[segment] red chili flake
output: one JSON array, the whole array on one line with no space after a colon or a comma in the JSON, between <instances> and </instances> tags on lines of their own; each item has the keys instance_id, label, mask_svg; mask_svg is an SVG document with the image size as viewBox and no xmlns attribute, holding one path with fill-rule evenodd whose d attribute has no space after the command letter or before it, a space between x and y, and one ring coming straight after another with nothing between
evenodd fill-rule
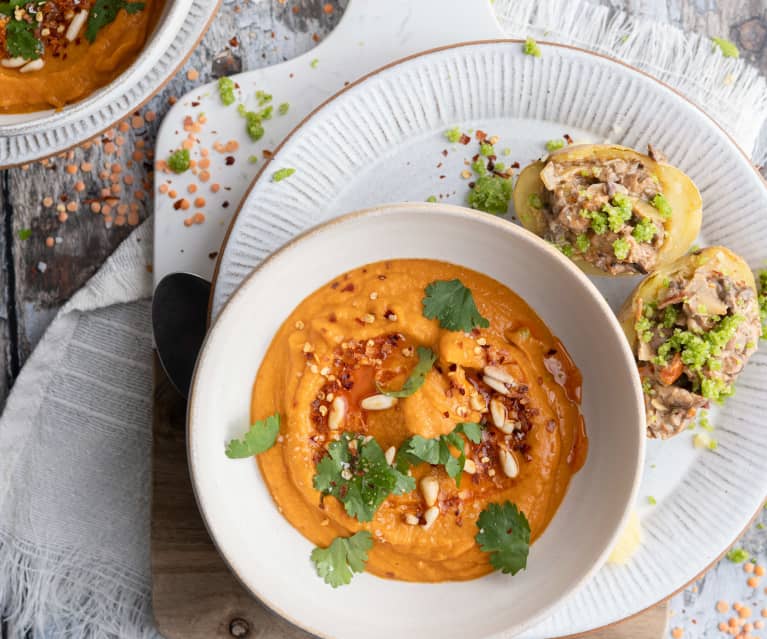
<instances>
[{"instance_id":1,"label":"red chili flake","mask_svg":"<svg viewBox=\"0 0 767 639\"><path fill-rule=\"evenodd\" d=\"M265 149L262 151L263 157L266 159L270 159L272 156L273 158L273 153L271 150Z\"/></svg>"},{"instance_id":2,"label":"red chili flake","mask_svg":"<svg viewBox=\"0 0 767 639\"><path fill-rule=\"evenodd\" d=\"M312 38L312 40L316 43L320 41L320 37L319 36L317 33L313 33Z\"/></svg>"},{"instance_id":3,"label":"red chili flake","mask_svg":"<svg viewBox=\"0 0 767 639\"><path fill-rule=\"evenodd\" d=\"M328 318L328 321L332 323L338 322L337 321L337 317L335 313L331 312Z\"/></svg>"},{"instance_id":4,"label":"red chili flake","mask_svg":"<svg viewBox=\"0 0 767 639\"><path fill-rule=\"evenodd\" d=\"M234 47L238 47L239 45L239 43L236 35L229 40L229 42L230 46Z\"/></svg>"},{"instance_id":5,"label":"red chili flake","mask_svg":"<svg viewBox=\"0 0 767 639\"><path fill-rule=\"evenodd\" d=\"M439 179L445 179L446 175L441 175L440 174Z\"/></svg>"},{"instance_id":6,"label":"red chili flake","mask_svg":"<svg viewBox=\"0 0 767 639\"><path fill-rule=\"evenodd\" d=\"M213 251L215 252L210 252L208 255L209 259L213 260L214 259L218 256L218 251Z\"/></svg>"},{"instance_id":7,"label":"red chili flake","mask_svg":"<svg viewBox=\"0 0 767 639\"><path fill-rule=\"evenodd\" d=\"M468 135L464 134L463 133L459 139L459 143L463 145L467 145L471 140L471 139Z\"/></svg>"},{"instance_id":8,"label":"red chili flake","mask_svg":"<svg viewBox=\"0 0 767 639\"><path fill-rule=\"evenodd\" d=\"M516 168L514 169L520 168L520 163L517 161L515 161L515 162L511 164L511 168Z\"/></svg>"},{"instance_id":9,"label":"red chili flake","mask_svg":"<svg viewBox=\"0 0 767 639\"><path fill-rule=\"evenodd\" d=\"M352 292L356 289L353 283L348 283L345 287L341 289L341 292Z\"/></svg>"},{"instance_id":10,"label":"red chili flake","mask_svg":"<svg viewBox=\"0 0 767 639\"><path fill-rule=\"evenodd\" d=\"M568 145L573 144L573 140L571 136L567 133L563 136L566 141Z\"/></svg>"},{"instance_id":11,"label":"red chili flake","mask_svg":"<svg viewBox=\"0 0 767 639\"><path fill-rule=\"evenodd\" d=\"M486 139L487 135L484 131L480 130L476 130L476 139L481 142L482 141Z\"/></svg>"},{"instance_id":12,"label":"red chili flake","mask_svg":"<svg viewBox=\"0 0 767 639\"><path fill-rule=\"evenodd\" d=\"M335 289L338 288L339 284L340 283L336 281L331 284L331 289Z\"/></svg>"},{"instance_id":13,"label":"red chili flake","mask_svg":"<svg viewBox=\"0 0 767 639\"><path fill-rule=\"evenodd\" d=\"M233 156L227 156L225 159L225 164L228 166L230 166L234 164L235 162L235 157Z\"/></svg>"},{"instance_id":14,"label":"red chili flake","mask_svg":"<svg viewBox=\"0 0 767 639\"><path fill-rule=\"evenodd\" d=\"M229 203L228 201L224 201L222 204L222 208L227 208L229 207Z\"/></svg>"},{"instance_id":15,"label":"red chili flake","mask_svg":"<svg viewBox=\"0 0 767 639\"><path fill-rule=\"evenodd\" d=\"M191 106L194 107L195 107L199 106L200 102L196 101L192 101L194 102L191 102Z\"/></svg>"},{"instance_id":16,"label":"red chili flake","mask_svg":"<svg viewBox=\"0 0 767 639\"><path fill-rule=\"evenodd\" d=\"M447 149L445 149L441 152L444 157L447 157L448 153Z\"/></svg>"}]
</instances>

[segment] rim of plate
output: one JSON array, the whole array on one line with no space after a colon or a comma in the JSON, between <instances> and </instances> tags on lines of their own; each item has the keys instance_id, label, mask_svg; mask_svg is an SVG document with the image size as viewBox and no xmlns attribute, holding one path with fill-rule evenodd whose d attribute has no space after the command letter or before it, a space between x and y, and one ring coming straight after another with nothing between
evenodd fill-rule
<instances>
[{"instance_id":1,"label":"rim of plate","mask_svg":"<svg viewBox=\"0 0 767 639\"><path fill-rule=\"evenodd\" d=\"M456 205L418 202L379 205L347 213L324 221L299 233L266 257L241 281L222 307L217 318L221 317L253 278L279 256L318 233L323 233L335 226L360 218L382 216L405 209L423 209L428 214L438 212L447 216L471 217L481 222L495 227L524 239L539 244L538 237L523 227L508 220ZM207 332L196 361L190 386L185 423L186 435L186 450L193 493L203 523L213 544L229 570L243 588L269 609L297 627L322 639L333 639L330 635L323 634L287 614L263 594L248 585L230 561L214 535L198 491L194 459L192 455L193 438L192 419L194 398L198 382L198 374L204 360L207 346L215 331L218 322L214 322ZM535 617L517 631L523 632L542 620L545 615L559 605L591 579L604 564L626 523L640 486L644 463L647 439L643 427L638 437L639 459L633 480L631 495L624 508L620 524L614 532L611 539L589 570L556 601L542 607ZM622 334L617 318L603 297L582 270L553 247L540 243L540 248L551 254L566 269L579 279L592 296L591 303L596 305L605 315L615 331ZM634 392L637 405L643 407L643 401L637 372L635 376ZM624 358L633 365L634 359L633 353L625 340L621 340ZM560 638L574 637L593 631Z\"/></svg>"},{"instance_id":2,"label":"rim of plate","mask_svg":"<svg viewBox=\"0 0 767 639\"><path fill-rule=\"evenodd\" d=\"M149 41L132 64L111 82L90 95L59 110L52 110L44 116L6 125L0 124L0 140L24 137L40 138L34 145L37 149L49 149L51 135L55 141L62 132L67 133L77 126L86 123L85 127L75 135L75 140L49 152L36 153L34 149L28 149L26 155L15 157L10 146L0 151L9 153L7 164L0 158L0 169L8 169L55 156L78 146L88 139L101 135L130 113L141 108L162 91L188 60L210 27L224 0L174 0L173 5L165 17L167 23L164 27L158 24ZM160 81L156 86L140 87L142 71L144 76L156 68L174 47L184 52L176 61L168 61L165 70L159 72ZM109 106L122 99L128 100L126 107L110 115L108 111ZM176 21L175 33L163 47L163 30L172 30ZM136 81L128 88L121 92L120 85L133 77ZM190 47L186 43L186 34L190 31L196 33ZM131 102L131 95L134 91L139 94L137 103ZM87 122L94 122L93 131L87 128ZM196 6L199 10L195 12L190 10ZM94 118L104 122L95 123Z\"/></svg>"},{"instance_id":3,"label":"rim of plate","mask_svg":"<svg viewBox=\"0 0 767 639\"><path fill-rule=\"evenodd\" d=\"M303 127L326 107L347 92L382 72L412 60L437 52L484 44L522 44L524 40L517 38L496 38L485 40L471 40L429 49L395 60L364 75L344 87L321 103L300 120L274 149L271 155L253 178L231 219L217 257L211 281L211 292L208 305L208 326L212 323L213 302L219 277L222 260L227 248L232 232L237 220L252 192L266 170L282 149ZM721 125L703 109L675 88L645 71L614 57L573 45L543 40L539 40L539 44L573 51L613 63L636 73L669 91L703 116L712 125L717 128L758 177L763 187L767 191L767 181L752 162L750 157ZM622 619L599 626L586 631L559 636L555 639L573 639L592 632L612 627L624 621L634 618L667 601L696 581L722 559L731 545L737 541L753 523L761 511L759 506L747 524L738 534L718 555L714 560L687 582L682 584L675 590L642 609ZM221 313L230 300L226 300L220 311ZM240 283L229 299L239 290Z\"/></svg>"}]
</instances>

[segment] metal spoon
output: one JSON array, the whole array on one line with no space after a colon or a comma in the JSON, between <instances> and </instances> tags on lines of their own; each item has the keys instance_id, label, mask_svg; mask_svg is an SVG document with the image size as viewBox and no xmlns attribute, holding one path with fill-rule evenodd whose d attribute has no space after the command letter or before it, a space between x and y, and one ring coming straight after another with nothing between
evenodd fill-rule
<instances>
[{"instance_id":1,"label":"metal spoon","mask_svg":"<svg viewBox=\"0 0 767 639\"><path fill-rule=\"evenodd\" d=\"M172 273L164 277L156 287L152 303L152 321L155 345L162 365L172 384L181 395L187 398L196 360L207 330L207 309L211 286L207 280L191 273Z\"/></svg>"}]
</instances>

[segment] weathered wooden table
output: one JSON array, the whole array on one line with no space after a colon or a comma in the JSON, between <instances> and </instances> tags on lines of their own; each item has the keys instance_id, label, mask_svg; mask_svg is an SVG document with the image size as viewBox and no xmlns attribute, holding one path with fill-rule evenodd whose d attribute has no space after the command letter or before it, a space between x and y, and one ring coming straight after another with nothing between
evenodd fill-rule
<instances>
[{"instance_id":1,"label":"weathered wooden table","mask_svg":"<svg viewBox=\"0 0 767 639\"><path fill-rule=\"evenodd\" d=\"M4 400L17 374L59 307L96 271L101 263L130 232L133 226L151 214L151 151L156 130L173 96L180 96L196 85L220 74L252 69L286 60L310 49L331 31L341 18L346 0L225 0L209 32L182 70L142 112L86 148L80 148L49 161L0 172L0 209L3 213L0 237L3 265L0 271L0 351L4 367L0 380L0 403ZM601 0L607 5L736 42L743 56L767 73L767 4L762 0ZM696 594L690 590L680 602L694 608ZM703 629L707 624L699 615L694 625Z\"/></svg>"}]
</instances>

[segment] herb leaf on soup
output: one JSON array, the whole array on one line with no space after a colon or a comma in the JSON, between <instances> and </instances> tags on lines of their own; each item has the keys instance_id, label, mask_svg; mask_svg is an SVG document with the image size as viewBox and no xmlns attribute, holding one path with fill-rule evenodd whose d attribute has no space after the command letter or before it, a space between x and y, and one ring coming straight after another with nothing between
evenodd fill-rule
<instances>
[{"instance_id":1,"label":"herb leaf on soup","mask_svg":"<svg viewBox=\"0 0 767 639\"><path fill-rule=\"evenodd\" d=\"M428 373L432 368L438 357L429 347L417 346L418 361L400 390L396 391L387 391L377 385L378 392L391 397L404 398L414 394L423 384Z\"/></svg>"},{"instance_id":2,"label":"herb leaf on soup","mask_svg":"<svg viewBox=\"0 0 767 639\"><path fill-rule=\"evenodd\" d=\"M34 60L39 58L42 51L42 44L35 35L36 23L29 23L23 20L17 20L11 19L6 25L6 48L11 57L21 57L27 60Z\"/></svg>"},{"instance_id":3,"label":"herb leaf on soup","mask_svg":"<svg viewBox=\"0 0 767 639\"><path fill-rule=\"evenodd\" d=\"M502 504L489 504L482 512L477 521L478 532L475 538L482 551L489 553L489 559L492 566L504 573L510 573L514 575L521 570L526 568L530 542L530 527L526 516L512 503L507 501Z\"/></svg>"},{"instance_id":4,"label":"herb leaf on soup","mask_svg":"<svg viewBox=\"0 0 767 639\"><path fill-rule=\"evenodd\" d=\"M274 444L279 433L280 423L280 416L278 412L262 420L258 420L252 425L242 440L233 439L227 445L225 451L226 456L233 459L244 458L250 457L261 453L271 448Z\"/></svg>"},{"instance_id":5,"label":"herb leaf on soup","mask_svg":"<svg viewBox=\"0 0 767 639\"><path fill-rule=\"evenodd\" d=\"M423 299L423 313L425 317L438 320L442 328L453 331L463 331L467 332L476 327L485 328L489 327L489 321L480 315L471 292L459 279L449 280L437 280L428 285L425 290L426 295Z\"/></svg>"},{"instance_id":6,"label":"herb leaf on soup","mask_svg":"<svg viewBox=\"0 0 767 639\"><path fill-rule=\"evenodd\" d=\"M334 588L350 583L354 573L363 573L368 557L368 553L373 544L372 535L367 531L359 531L350 537L346 538L337 538L326 548L315 548L310 555L318 574L328 584Z\"/></svg>"},{"instance_id":7,"label":"herb leaf on soup","mask_svg":"<svg viewBox=\"0 0 767 639\"><path fill-rule=\"evenodd\" d=\"M125 10L127 14L135 14L143 10L146 5L142 2L129 2L125 0L96 0L89 14L85 34L86 37L89 42L94 42L100 30L115 20L120 10Z\"/></svg>"},{"instance_id":8,"label":"herb leaf on soup","mask_svg":"<svg viewBox=\"0 0 767 639\"><path fill-rule=\"evenodd\" d=\"M415 480L387 463L383 451L378 443L373 439L366 440L362 435L344 432L339 440L332 442L328 447L328 452L317 465L313 483L315 488L326 495L331 495L343 504L348 515L362 522L372 520L375 513L383 502L390 494L399 495L412 491L415 487Z\"/></svg>"}]
</instances>

